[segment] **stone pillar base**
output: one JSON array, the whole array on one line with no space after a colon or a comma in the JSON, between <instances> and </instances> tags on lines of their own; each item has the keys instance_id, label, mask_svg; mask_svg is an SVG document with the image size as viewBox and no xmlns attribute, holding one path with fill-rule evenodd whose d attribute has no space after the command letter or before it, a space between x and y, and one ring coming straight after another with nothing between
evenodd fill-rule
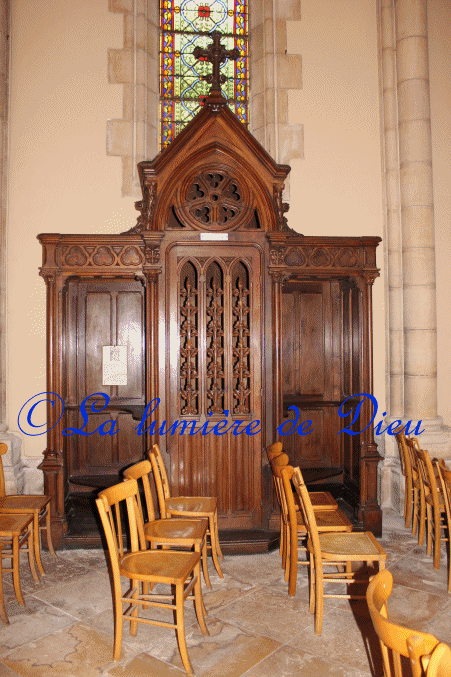
<instances>
[{"instance_id":1,"label":"stone pillar base","mask_svg":"<svg viewBox=\"0 0 451 677\"><path fill-rule=\"evenodd\" d=\"M22 458L23 464L18 477L19 494L44 494L44 485L43 472L37 468L43 458Z\"/></svg>"},{"instance_id":2,"label":"stone pillar base","mask_svg":"<svg viewBox=\"0 0 451 677\"><path fill-rule=\"evenodd\" d=\"M13 494L22 493L20 483L20 473L22 465L21 454L21 449L22 439L5 430L0 432L0 443L4 443L8 446L8 450L2 458L5 482L5 488L6 494Z\"/></svg>"}]
</instances>

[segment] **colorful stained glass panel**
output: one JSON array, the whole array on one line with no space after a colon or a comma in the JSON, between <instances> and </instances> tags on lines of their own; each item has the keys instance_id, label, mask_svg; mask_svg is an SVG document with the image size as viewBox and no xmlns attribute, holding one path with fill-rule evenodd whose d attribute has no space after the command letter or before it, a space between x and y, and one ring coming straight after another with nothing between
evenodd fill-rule
<instances>
[{"instance_id":1,"label":"colorful stained glass panel","mask_svg":"<svg viewBox=\"0 0 451 677\"><path fill-rule=\"evenodd\" d=\"M199 110L210 89L205 77L212 72L212 64L203 59L197 61L192 54L197 45L206 49L212 41L208 34L216 30L223 33L222 43L227 50L238 49L240 56L235 62L227 60L221 65L221 72L226 78L222 91L231 109L243 123L248 124L248 49L247 26L247 0L212 0L208 3L204 0L160 0L161 41L160 48L160 148L166 147Z\"/></svg>"}]
</instances>

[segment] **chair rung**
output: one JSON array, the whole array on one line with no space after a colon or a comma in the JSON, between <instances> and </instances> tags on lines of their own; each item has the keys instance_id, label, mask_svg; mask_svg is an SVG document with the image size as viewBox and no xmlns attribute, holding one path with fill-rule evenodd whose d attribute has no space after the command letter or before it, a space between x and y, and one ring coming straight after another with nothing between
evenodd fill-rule
<instances>
[{"instance_id":1,"label":"chair rung","mask_svg":"<svg viewBox=\"0 0 451 677\"><path fill-rule=\"evenodd\" d=\"M127 610L126 612L122 614L122 618L131 622L135 622L144 623L150 625L155 625L168 628L175 629L178 627L175 624L162 621L155 621L148 619L142 618L138 616L131 616L131 610Z\"/></svg>"}]
</instances>

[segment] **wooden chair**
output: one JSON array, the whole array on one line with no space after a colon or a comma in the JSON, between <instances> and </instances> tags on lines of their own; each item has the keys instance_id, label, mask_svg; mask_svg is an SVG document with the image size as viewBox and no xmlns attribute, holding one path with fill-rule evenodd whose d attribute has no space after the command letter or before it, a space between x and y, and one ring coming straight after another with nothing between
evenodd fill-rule
<instances>
[{"instance_id":1,"label":"wooden chair","mask_svg":"<svg viewBox=\"0 0 451 677\"><path fill-rule=\"evenodd\" d=\"M271 461L271 465L276 495L280 509L280 546L279 551L282 558L282 567L285 571L285 580L289 581L289 560L290 544L291 540L288 513L288 508L285 497L282 480L280 473L277 469L289 465L289 459L285 452L273 457ZM329 512L338 510L338 505L329 492L308 492L315 511L320 511ZM347 519L340 510L340 516L344 519L334 520L338 525L342 525ZM334 516L325 515L322 523L326 524ZM297 512L300 510L300 505L297 500L294 507ZM299 516L299 522L302 526L302 518ZM304 530L304 538L307 532Z\"/></svg>"},{"instance_id":2,"label":"wooden chair","mask_svg":"<svg viewBox=\"0 0 451 677\"><path fill-rule=\"evenodd\" d=\"M448 537L451 533L451 470L446 467L446 465L438 463L437 465L442 488L448 529ZM451 543L449 546L448 569L448 592L451 593Z\"/></svg>"},{"instance_id":3,"label":"wooden chair","mask_svg":"<svg viewBox=\"0 0 451 677\"><path fill-rule=\"evenodd\" d=\"M414 508L414 496L418 500L418 489L415 489L412 469L412 465L410 457L410 451L408 447L408 441L403 431L395 434L401 463L401 468L404 478L405 488L404 511L404 516L405 526L409 527L412 522L413 511L417 509L417 504Z\"/></svg>"},{"instance_id":4,"label":"wooden chair","mask_svg":"<svg viewBox=\"0 0 451 677\"><path fill-rule=\"evenodd\" d=\"M33 515L33 525L34 553L38 569L41 574L45 574L41 559L40 548L40 531L46 531L47 544L51 554L55 559L56 555L53 546L51 535L51 518L50 507L51 497L44 495L6 495L4 477L2 457L7 451L7 445L4 443L0 443L0 514Z\"/></svg>"},{"instance_id":5,"label":"wooden chair","mask_svg":"<svg viewBox=\"0 0 451 677\"><path fill-rule=\"evenodd\" d=\"M207 518L209 526L206 533L210 538L212 556L215 568L219 576L223 579L223 574L217 557L223 557L219 541L217 507L217 497L189 497L183 496L171 497L169 483L163 459L158 445L154 444L149 453L149 458L151 462L156 484L161 519L176 516L180 517Z\"/></svg>"},{"instance_id":6,"label":"wooden chair","mask_svg":"<svg viewBox=\"0 0 451 677\"><path fill-rule=\"evenodd\" d=\"M299 469L295 468L292 474L292 480L300 499L304 521L308 531L307 549L310 555L310 611L315 613L315 634L321 634L323 618L324 598L365 599L365 596L352 593L340 594L325 594L323 585L327 582L337 583L342 582L347 583L368 581L368 575L362 576L359 571L352 573L352 562L361 562L367 565L378 563L380 570L385 568L386 554L371 532L325 533L319 533L316 520L321 513L314 513L309 497L308 492ZM346 567L346 571L342 573L326 573L323 569L324 565ZM282 476L285 483L289 480L289 469L282 469Z\"/></svg>"},{"instance_id":7,"label":"wooden chair","mask_svg":"<svg viewBox=\"0 0 451 677\"><path fill-rule=\"evenodd\" d=\"M35 566L34 553L33 523L34 519L32 514L20 515L22 514L0 514L0 543L2 546L0 553L1 558L11 559L11 566L7 568L3 567L3 571L13 572L13 584L17 600L21 606L25 606L20 584L20 549L25 550L28 554L29 565L33 578L36 583L40 582Z\"/></svg>"},{"instance_id":8,"label":"wooden chair","mask_svg":"<svg viewBox=\"0 0 451 677\"><path fill-rule=\"evenodd\" d=\"M127 480L122 483L101 491L96 501L107 543L111 566L115 627L113 659L119 660L121 649L123 619L130 621L130 634L135 636L138 622L175 629L184 668L189 675L193 674L187 651L184 627L184 599L194 599L197 618L203 634L208 634L203 615L203 606L200 579L200 554L196 552L182 552L170 550L139 550L138 525L136 510L138 498L138 485L136 480ZM175 623L166 622L139 617L139 606L146 607L168 608L175 611ZM176 594L140 594L139 587L140 582L147 584L163 583L173 587ZM128 519L131 550L126 553L123 548L125 513ZM121 589L121 575L131 580L131 588L123 595Z\"/></svg>"},{"instance_id":9,"label":"wooden chair","mask_svg":"<svg viewBox=\"0 0 451 677\"><path fill-rule=\"evenodd\" d=\"M309 564L304 560L299 561L298 555L300 551L307 551L303 545L299 546L299 539L305 542L308 532L303 516L302 511L296 512L294 497L291 484L294 470L292 466L274 465L275 477L281 485L281 507L286 535L286 555L285 579L289 581L288 591L290 596L294 596L296 591L297 575L298 564ZM318 510L315 514L318 531L322 532L352 532L352 524L340 510Z\"/></svg>"},{"instance_id":10,"label":"wooden chair","mask_svg":"<svg viewBox=\"0 0 451 677\"><path fill-rule=\"evenodd\" d=\"M424 677L423 659L431 654L439 643L436 637L427 633L419 632L391 622L388 618L387 601L391 593L393 585L393 579L391 573L387 570L383 570L373 577L367 589L366 596L369 610L374 627L380 641L385 677L408 677L402 669L401 657L409 659L411 668L412 677Z\"/></svg>"},{"instance_id":11,"label":"wooden chair","mask_svg":"<svg viewBox=\"0 0 451 677\"><path fill-rule=\"evenodd\" d=\"M148 521L145 522L140 498L138 493L138 509L143 525L143 532L145 540L149 542L151 547L160 545L174 547L191 548L202 555L202 565L206 587L211 588L208 570L206 534L208 523L208 519L187 519L183 518L161 519L156 519L149 478L152 468L150 461L144 460L124 470L124 478L135 480L142 483L143 487ZM141 542L141 549L146 549L145 544Z\"/></svg>"},{"instance_id":12,"label":"wooden chair","mask_svg":"<svg viewBox=\"0 0 451 677\"><path fill-rule=\"evenodd\" d=\"M445 515L445 508L442 488L437 486L437 481L433 466L429 454L426 450L417 449L416 452L419 464L419 468L423 485L426 508L427 528L427 554L432 555L432 546L434 546L433 555L434 568L438 569L440 565L441 541L447 541L447 538L442 537L442 529L446 526L442 520Z\"/></svg>"},{"instance_id":13,"label":"wooden chair","mask_svg":"<svg viewBox=\"0 0 451 677\"><path fill-rule=\"evenodd\" d=\"M2 621L5 625L9 623L4 603L3 588L2 561L1 552L4 548L4 544L0 543L0 617Z\"/></svg>"}]
</instances>

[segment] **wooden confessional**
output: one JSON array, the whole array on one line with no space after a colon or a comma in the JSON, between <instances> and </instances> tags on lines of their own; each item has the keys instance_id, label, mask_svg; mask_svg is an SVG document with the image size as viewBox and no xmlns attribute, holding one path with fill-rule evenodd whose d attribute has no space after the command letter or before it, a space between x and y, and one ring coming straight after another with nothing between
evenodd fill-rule
<instances>
[{"instance_id":1,"label":"wooden confessional","mask_svg":"<svg viewBox=\"0 0 451 677\"><path fill-rule=\"evenodd\" d=\"M381 533L381 514L377 497L377 466L380 459L370 426L360 435L337 434L347 423L338 414L339 404L352 395L372 392L372 337L371 290L375 278L377 237L303 236L288 227L281 193L290 168L276 163L214 92L198 115L155 160L139 163L143 200L135 205L140 212L137 224L126 233L114 235L39 235L43 250L42 274L47 286L47 347L48 391L60 394L65 404L62 417L59 401L47 405L50 430L42 464L46 493L53 495L53 534L56 545L88 545L100 542L91 505L98 488L120 481L123 468L143 458L152 442L158 442L167 463L173 494L219 496L219 524L227 551L265 550L278 523L265 447L279 437L277 429L298 410L301 421L311 420L309 435L290 434L281 437L294 465L318 470L318 477L334 476L365 528ZM126 346L127 376L123 385L104 385L103 347ZM355 430L363 430L373 414L365 401Z\"/></svg>"}]
</instances>

